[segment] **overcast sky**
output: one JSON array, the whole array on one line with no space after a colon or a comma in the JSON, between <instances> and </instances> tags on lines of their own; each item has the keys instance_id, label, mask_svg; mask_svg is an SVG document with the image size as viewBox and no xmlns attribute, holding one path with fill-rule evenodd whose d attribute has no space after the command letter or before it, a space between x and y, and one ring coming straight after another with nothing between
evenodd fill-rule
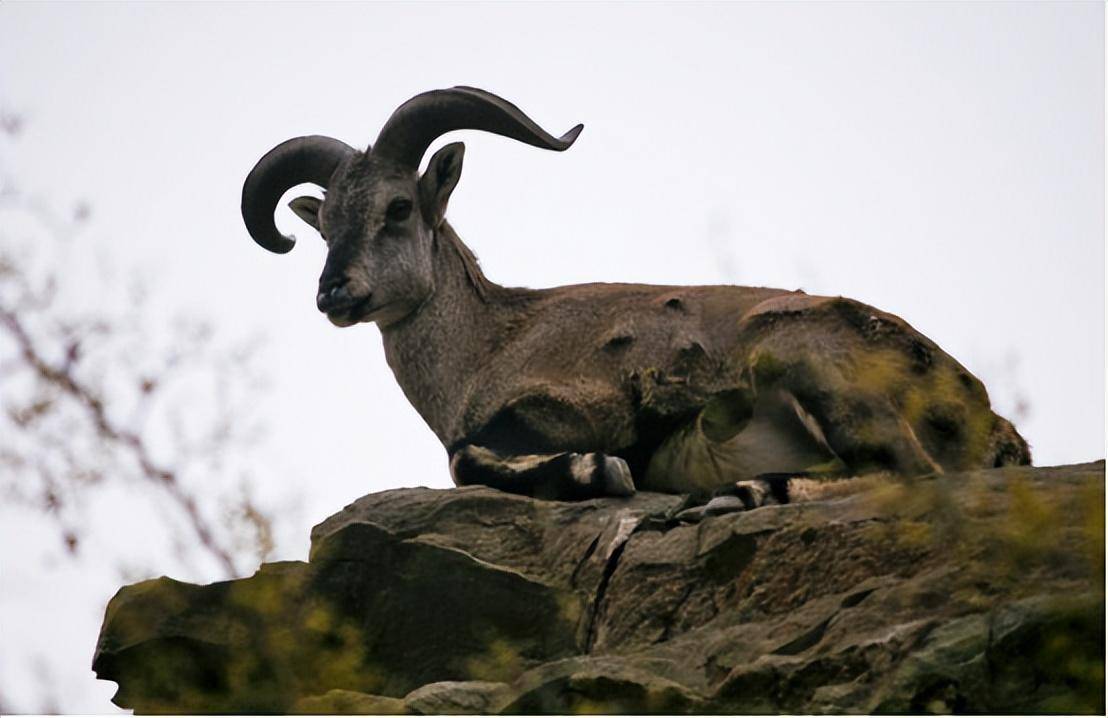
<instances>
[{"instance_id":1,"label":"overcast sky","mask_svg":"<svg viewBox=\"0 0 1108 718\"><path fill-rule=\"evenodd\" d=\"M283 529L278 558L306 558L309 527L364 493L401 486L449 487L445 452L402 395L387 367L375 327L335 328L314 308L314 288L325 256L322 241L285 209L277 223L302 239L290 256L272 256L252 243L238 212L242 180L260 155L287 137L318 132L364 148L397 104L424 90L467 83L503 95L555 135L582 121L586 128L574 148L560 155L470 131L442 138L467 142L465 166L448 215L495 282L532 288L592 281L763 285L852 297L903 317L984 380L999 412L1015 420L1041 465L1092 460L1104 456L1104 23L1101 3L669 4L0 4L0 106L26 115L26 132L2 159L27 187L53 196L87 198L94 210L87 251L107 251L153 284L156 307L216 318L221 333L266 336L261 356L271 381L262 405L270 429L264 491L303 490L301 509ZM69 711L105 712L114 686L93 682L88 666L104 604L116 586L40 567L35 556L3 551L2 632L31 643L11 622L60 621L58 644L41 646ZM0 638L0 694L12 701L33 700L29 668L13 664L27 647ZM94 303L95 273L76 260L66 268L68 289Z\"/></svg>"}]
</instances>

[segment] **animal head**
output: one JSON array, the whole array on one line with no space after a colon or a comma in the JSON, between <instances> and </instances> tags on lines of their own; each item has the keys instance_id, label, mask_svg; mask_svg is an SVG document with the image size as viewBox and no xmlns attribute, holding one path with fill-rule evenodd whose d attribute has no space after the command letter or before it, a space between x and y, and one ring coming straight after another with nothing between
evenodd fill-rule
<instances>
[{"instance_id":1,"label":"animal head","mask_svg":"<svg viewBox=\"0 0 1108 718\"><path fill-rule=\"evenodd\" d=\"M497 96L475 88L458 87L419 94L399 107L391 116L370 148L361 153L337 139L320 136L297 137L282 143L262 157L245 180L241 210L249 233L259 245L277 254L290 251L296 240L277 231L272 215L283 194L292 187L309 181L325 189L324 200L309 196L295 198L289 205L297 216L321 233L329 248L319 283L316 304L339 327L372 320L386 326L415 312L435 290L434 249L450 195L459 180L464 152L463 143L452 143L437 150L421 177L417 171L427 149L436 138L452 130L473 129L488 131L541 148L562 151L571 146L583 127L579 124L557 139L546 132L514 105Z\"/></svg>"}]
</instances>

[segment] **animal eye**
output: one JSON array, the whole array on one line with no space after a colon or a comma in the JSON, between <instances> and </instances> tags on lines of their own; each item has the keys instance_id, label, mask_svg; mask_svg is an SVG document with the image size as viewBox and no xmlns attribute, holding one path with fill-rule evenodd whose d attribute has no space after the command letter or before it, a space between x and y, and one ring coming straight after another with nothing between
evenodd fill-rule
<instances>
[{"instance_id":1,"label":"animal eye","mask_svg":"<svg viewBox=\"0 0 1108 718\"><path fill-rule=\"evenodd\" d=\"M412 209L412 202L405 198L398 198L391 201L386 212L386 216L389 221L398 222L405 220L409 217Z\"/></svg>"}]
</instances>

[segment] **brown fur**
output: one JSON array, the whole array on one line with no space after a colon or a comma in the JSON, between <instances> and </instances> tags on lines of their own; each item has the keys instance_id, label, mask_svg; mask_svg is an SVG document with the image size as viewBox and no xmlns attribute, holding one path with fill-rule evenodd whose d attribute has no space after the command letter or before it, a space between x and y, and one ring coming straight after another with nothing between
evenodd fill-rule
<instances>
[{"instance_id":1,"label":"brown fur","mask_svg":"<svg viewBox=\"0 0 1108 718\"><path fill-rule=\"evenodd\" d=\"M911 474L1030 461L1025 444L1007 422L991 413L983 386L961 366L900 319L847 299L816 297L775 289L736 287L667 287L623 284L596 284L538 290L504 288L489 282L448 224L437 235L435 294L419 313L383 330L387 358L407 396L450 451L477 444L509 457L518 453L601 452L627 459L638 487L677 491L709 488L767 472L802 472L827 463L846 473L889 470ZM725 441L708 440L702 431L702 412L715 396L735 404L750 401L752 415ZM938 406L950 426L932 416Z\"/></svg>"},{"instance_id":2,"label":"brown fur","mask_svg":"<svg viewBox=\"0 0 1108 718\"><path fill-rule=\"evenodd\" d=\"M637 488L701 493L765 474L836 476L888 471L907 476L1031 461L1027 445L1010 424L993 413L982 383L904 320L852 300L769 288L729 286L659 286L597 283L535 290L500 286L484 276L474 255L444 220L447 201L459 178L464 147L456 142L437 151L423 176L369 152L346 159L332 178L325 202L301 199L293 207L328 238L329 254L320 283L319 306L337 326L376 320L381 328L387 360L405 394L450 453L456 483L484 483L522 492L572 496L627 492Z\"/></svg>"}]
</instances>

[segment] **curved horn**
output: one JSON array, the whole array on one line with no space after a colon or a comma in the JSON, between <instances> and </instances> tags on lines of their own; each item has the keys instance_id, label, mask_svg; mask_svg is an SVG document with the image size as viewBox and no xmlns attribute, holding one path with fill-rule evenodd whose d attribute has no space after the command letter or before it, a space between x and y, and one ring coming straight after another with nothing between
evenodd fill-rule
<instances>
[{"instance_id":1,"label":"curved horn","mask_svg":"<svg viewBox=\"0 0 1108 718\"><path fill-rule=\"evenodd\" d=\"M306 182L311 182L326 189L333 174L340 163L355 152L353 148L338 140L323 136L304 136L288 140L275 147L262 157L248 175L243 186L241 208L243 219L251 236L260 245L273 253L286 253L295 245L295 239L280 233L275 226L273 215L281 196L291 187Z\"/></svg>"},{"instance_id":2,"label":"curved horn","mask_svg":"<svg viewBox=\"0 0 1108 718\"><path fill-rule=\"evenodd\" d=\"M571 146L583 128L580 123L558 138L550 135L510 102L480 89L460 86L448 89L434 90L413 97L395 111L380 132L373 148L373 155L394 160L404 167L416 170L429 145L439 136L453 130L472 129L487 131L514 139L544 149L563 151Z\"/></svg>"}]
</instances>

